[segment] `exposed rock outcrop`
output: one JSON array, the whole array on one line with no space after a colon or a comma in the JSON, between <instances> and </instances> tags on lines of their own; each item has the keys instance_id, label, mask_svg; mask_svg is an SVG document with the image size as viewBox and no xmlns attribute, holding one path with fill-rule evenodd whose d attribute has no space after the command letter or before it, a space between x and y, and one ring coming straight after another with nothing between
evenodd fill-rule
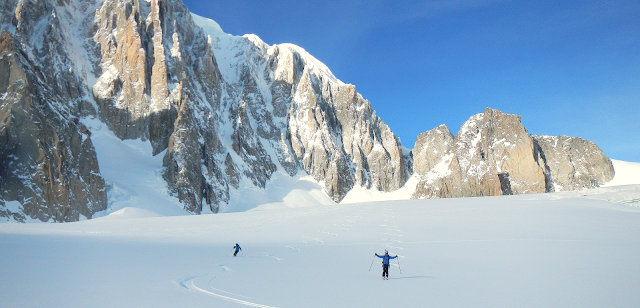
<instances>
[{"instance_id":1,"label":"exposed rock outcrop","mask_svg":"<svg viewBox=\"0 0 640 308\"><path fill-rule=\"evenodd\" d=\"M277 162L289 175L295 175L300 168L323 184L326 192L338 203L355 184L384 191L392 191L403 186L410 174L410 162L403 155L400 142L382 120L376 116L369 103L355 90L355 86L343 83L334 77L329 69L301 48L290 44L268 46L255 35L231 38L220 31L210 31L211 45L221 63L226 94L222 104L230 110L229 117L235 130L228 133L234 141L233 147L240 160L234 159L234 165L258 186L262 186L275 170L263 154L258 153L273 151L275 156L272 162ZM204 28L215 29L218 24L200 17L197 23ZM244 153L254 153L247 158ZM250 127L254 130L237 129ZM235 55L230 60L227 55ZM242 151L236 151L240 148L247 148Z\"/></svg>"},{"instance_id":2,"label":"exposed rock outcrop","mask_svg":"<svg viewBox=\"0 0 640 308\"><path fill-rule=\"evenodd\" d=\"M39 198L50 213L64 212L56 221L78 220L78 215L60 210L54 204L77 207L86 218L106 206L105 184L100 175L89 132L77 119L84 117L98 117L120 138L150 140L154 155L164 155L164 176L170 192L179 198L187 212L199 214L206 206L214 213L230 199L230 189L237 189L244 179L263 189L279 168L292 176L303 170L323 184L327 193L338 203L355 184L389 192L403 186L411 172L410 157L404 155L399 141L352 85L344 84L334 77L328 68L297 46L288 44L269 46L254 35L235 37L216 31L206 34L202 29L219 29L214 22L192 15L179 0L132 0L44 1L9 0L0 5L1 25L24 49L21 60L25 83L21 88L7 77L0 80L0 85L8 94L3 97L3 135L6 139L3 164L10 164L14 154L20 160L39 156L11 148L16 134L40 135L37 139L47 144L42 150L60 175L82 169L93 178L79 177L89 195L83 201L77 198L59 199L68 192L50 185L48 189L62 193L55 194L37 191L27 196L4 176L2 188L6 201L19 200L26 209L28 197ZM8 101L18 88L28 92L20 93L23 105L31 104L24 97L38 97L33 106L46 105L52 110L37 109L47 121L35 121L31 129L11 130L18 118ZM20 73L7 57L2 64L13 76ZM49 216L25 210L28 216L48 221ZM47 177L60 178L57 173ZM25 166L25 174L32 171Z\"/></svg>"},{"instance_id":3,"label":"exposed rock outcrop","mask_svg":"<svg viewBox=\"0 0 640 308\"><path fill-rule=\"evenodd\" d=\"M0 38L0 215L22 221L28 217L44 221L65 222L78 220L81 215L90 219L95 212L106 209L105 183L101 176L94 148L90 138L90 133L74 114L74 107L84 104L79 98L82 92L80 83L65 65L70 62L65 51L58 46L58 42L65 40L53 8L40 3L25 7L20 0L13 20L17 27L14 35L21 39L13 39L11 32L4 30ZM31 19L48 20L40 48L30 48L22 45L20 40L27 38L36 39ZM3 208L6 201L18 201L21 205L21 213L15 213ZM29 57L35 53L42 57Z\"/></svg>"},{"instance_id":4,"label":"exposed rock outcrop","mask_svg":"<svg viewBox=\"0 0 640 308\"><path fill-rule=\"evenodd\" d=\"M426 132L418 135L417 140L414 146L413 153L414 164L413 167L415 173L422 174L426 174L435 167L437 163L441 161L451 147L454 141L454 137L445 124Z\"/></svg>"},{"instance_id":5,"label":"exposed rock outcrop","mask_svg":"<svg viewBox=\"0 0 640 308\"><path fill-rule=\"evenodd\" d=\"M607 158L597 145L590 141L575 137L561 136L546 136L534 135L533 138L539 148L540 155L548 168L547 172L549 179L549 191L553 191L574 190L597 187L612 180L615 174L612 165L611 160Z\"/></svg>"},{"instance_id":6,"label":"exposed rock outcrop","mask_svg":"<svg viewBox=\"0 0 640 308\"><path fill-rule=\"evenodd\" d=\"M447 128L443 125L418 137L414 151L415 170L421 177L412 198L434 198L488 196L515 194L540 193L563 189L568 190L595 187L613 178L613 170L610 162L594 143L577 138L540 136L531 137L522 124L519 116L507 114L487 108L484 113L475 115L463 124L453 141Z\"/></svg>"}]
</instances>

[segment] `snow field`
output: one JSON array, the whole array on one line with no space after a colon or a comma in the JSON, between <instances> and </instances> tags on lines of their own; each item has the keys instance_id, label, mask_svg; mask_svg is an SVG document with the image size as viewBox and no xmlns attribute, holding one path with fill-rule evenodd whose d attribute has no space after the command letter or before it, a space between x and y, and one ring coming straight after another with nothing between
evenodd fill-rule
<instances>
[{"instance_id":1,"label":"snow field","mask_svg":"<svg viewBox=\"0 0 640 308\"><path fill-rule=\"evenodd\" d=\"M634 162L628 162L616 160L612 159L612 163L614 167L615 175L614 179L610 182L603 186L616 186L623 185L640 184L640 163Z\"/></svg>"},{"instance_id":2,"label":"snow field","mask_svg":"<svg viewBox=\"0 0 640 308\"><path fill-rule=\"evenodd\" d=\"M585 197L554 193L555 199L540 195L431 200L394 201L208 215L117 219L113 216L70 224L0 224L0 277L0 307L64 306L69 307L103 306L110 307L356 307L372 306L500 307L637 307L640 303L640 267L636 261L640 250L640 208L592 198L616 193L609 188L606 192ZM401 274L396 260L391 260L390 280L381 280L381 260L373 255L385 250L400 256ZM232 247L237 242L244 248L237 258L232 257ZM636 186L635 194L632 198L640 197L640 186Z\"/></svg>"}]
</instances>

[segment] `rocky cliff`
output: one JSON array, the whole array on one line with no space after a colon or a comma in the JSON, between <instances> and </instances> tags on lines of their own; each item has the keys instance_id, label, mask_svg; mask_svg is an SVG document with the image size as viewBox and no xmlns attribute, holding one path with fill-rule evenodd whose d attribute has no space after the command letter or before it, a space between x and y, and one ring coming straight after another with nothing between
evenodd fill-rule
<instances>
[{"instance_id":1,"label":"rocky cliff","mask_svg":"<svg viewBox=\"0 0 640 308\"><path fill-rule=\"evenodd\" d=\"M301 48L288 44L269 46L253 35L234 37L223 33L215 22L192 15L179 0L42 0L9 0L0 5L0 21L3 37L0 84L2 109L2 153L0 215L22 218L27 216L45 221L74 221L106 208L106 191L88 130L81 124L84 117L99 118L118 138L150 140L154 155L164 155L164 178L172 194L179 198L187 212L199 214L205 206L213 212L229 201L231 191L244 179L262 189L278 169L292 176L302 172L308 173L325 187L325 192L338 203L355 184L388 192L402 187L411 174L410 157L404 155L399 140L352 85L342 83L322 64ZM12 212L2 206L3 201L18 201L23 205L20 213Z\"/></svg>"},{"instance_id":2,"label":"rocky cliff","mask_svg":"<svg viewBox=\"0 0 640 308\"><path fill-rule=\"evenodd\" d=\"M579 138L542 136L530 136L522 124L519 116L507 114L487 108L484 113L475 115L463 124L454 139L444 124L419 136L413 154L416 173L421 177L412 198L435 198L488 196L537 193L597 187L613 179L614 171L610 161L594 143Z\"/></svg>"},{"instance_id":3,"label":"rocky cliff","mask_svg":"<svg viewBox=\"0 0 640 308\"><path fill-rule=\"evenodd\" d=\"M547 169L547 183L548 191L553 191L574 190L597 187L612 180L615 174L612 165L611 160L607 158L597 145L590 141L575 137L561 136L543 136L535 135L532 136Z\"/></svg>"},{"instance_id":4,"label":"rocky cliff","mask_svg":"<svg viewBox=\"0 0 640 308\"><path fill-rule=\"evenodd\" d=\"M90 219L94 212L105 210L107 205L104 180L101 176L89 130L79 121L79 116L87 111L86 88L78 76L69 46L79 42L68 29L82 20L69 25L59 13L56 6L49 2L4 1L0 10L2 29L0 42L0 215L22 221L28 216L39 220L61 222L78 220L81 215ZM12 212L4 208L5 201L17 201L21 204L19 212Z\"/></svg>"}]
</instances>

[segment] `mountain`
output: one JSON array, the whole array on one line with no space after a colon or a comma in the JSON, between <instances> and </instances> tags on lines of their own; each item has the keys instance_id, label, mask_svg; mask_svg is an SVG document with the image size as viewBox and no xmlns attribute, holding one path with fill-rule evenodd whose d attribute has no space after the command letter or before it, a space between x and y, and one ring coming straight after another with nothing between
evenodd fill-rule
<instances>
[{"instance_id":1,"label":"mountain","mask_svg":"<svg viewBox=\"0 0 640 308\"><path fill-rule=\"evenodd\" d=\"M0 40L0 156L0 204L4 206L4 201L20 201L22 211L12 212L0 206L0 215L21 221L27 216L41 220L58 222L78 220L80 215L87 217L106 208L107 204L104 180L101 175L88 129L79 121L79 117L87 113L85 106L90 104L87 95L86 83L82 78L82 67L73 58L84 51L81 39L69 31L77 29L84 21L71 15L74 11L66 10L60 16L56 7L50 2L3 1L0 11L1 31Z\"/></svg>"},{"instance_id":2,"label":"mountain","mask_svg":"<svg viewBox=\"0 0 640 308\"><path fill-rule=\"evenodd\" d=\"M439 128L444 144L434 146L435 156L422 153L433 149L428 141L410 153L354 87L335 78L331 70L300 47L290 44L267 45L254 34L240 37L225 34L214 21L194 15L178 0L45 0L41 1L9 0L0 5L1 40L0 45L0 141L0 215L22 222L28 218L60 222L89 218L106 209L115 186L104 179L99 165L90 123L101 122L120 140L137 139L149 142L151 154L163 157L161 174L170 194L176 197L188 213L214 212L242 197L235 193L248 186L263 189L276 177L310 176L333 202L341 202L354 187L384 192L398 191L412 176L421 178L413 197L451 197L552 191L551 186L572 189L598 186L614 174L611 168L605 177L590 176L605 169L607 158L573 165L576 175L565 181L556 171L568 159L574 163L594 147L588 145L547 156L538 153L552 153L544 137L532 137L520 126L509 124L493 129L493 115L464 125L454 140L446 128ZM435 179L431 174L445 165L453 171L449 177ZM495 112L495 117L509 119L515 117ZM499 146L495 134L508 141ZM507 160L496 151L506 151Z\"/></svg>"},{"instance_id":3,"label":"mountain","mask_svg":"<svg viewBox=\"0 0 640 308\"><path fill-rule=\"evenodd\" d=\"M98 164L82 169L97 179L74 178L76 161L86 161L86 155L95 156L90 137L82 124L84 118L95 117L106 123L111 131L121 139L142 139L151 141L153 154L163 155L164 177L172 193L178 197L188 212L200 213L205 205L211 212L218 212L220 204L229 202L229 189L237 188L243 179L262 189L277 169L292 175L305 172L324 185L325 192L338 203L355 184L389 192L402 187L410 174L410 167L399 141L352 85L342 83L331 74L330 70L301 48L288 44L269 46L255 36L231 37L219 31L205 34L181 1L40 1L35 5L23 0L5 2L2 8L3 38L11 47L3 48L3 63L19 56L26 75L36 80L27 84L32 88L45 94L17 95L18 86L24 79L5 75L3 105L5 123L15 121L14 110L29 104L25 97L38 97L36 111L26 110L27 118L42 110L56 116L60 126L71 126L65 136L79 135L66 142L85 142L87 155L67 149L62 157L71 162L59 163L58 168L40 167L54 172L49 182L38 178L38 155L55 156L60 150L42 142L32 133L35 145L24 151L22 139L6 125L3 156L2 200L21 202L25 215L43 220L68 221L78 220L80 214L88 218L106 208L106 192L100 176ZM83 199L92 201L89 207L76 200L59 200L71 190L90 191L95 194ZM50 136L64 132L58 126L47 129L37 127L31 130ZM195 17L209 30L216 28L213 22ZM77 180L88 186L76 190ZM66 189L47 185L52 181ZM65 211L70 213L62 217L54 216ZM70 176L58 175L66 171Z\"/></svg>"},{"instance_id":4,"label":"mountain","mask_svg":"<svg viewBox=\"0 0 640 308\"><path fill-rule=\"evenodd\" d=\"M470 197L538 193L599 187L615 178L612 163L594 143L580 138L543 136L531 136L521 122L521 117L487 108L484 113L474 115L462 125L455 139L446 126L442 125L418 136L414 151L415 169L420 178L412 198L422 198Z\"/></svg>"}]
</instances>

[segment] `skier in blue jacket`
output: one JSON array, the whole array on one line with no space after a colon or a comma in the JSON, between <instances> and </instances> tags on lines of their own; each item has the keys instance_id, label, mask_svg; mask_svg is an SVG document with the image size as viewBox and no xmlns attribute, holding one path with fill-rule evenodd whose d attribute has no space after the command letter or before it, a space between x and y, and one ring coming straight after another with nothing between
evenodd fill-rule
<instances>
[{"instance_id":1,"label":"skier in blue jacket","mask_svg":"<svg viewBox=\"0 0 640 308\"><path fill-rule=\"evenodd\" d=\"M233 255L234 257L236 256L238 252L242 250L239 244L237 242L233 248L235 249L235 251Z\"/></svg>"},{"instance_id":2,"label":"skier in blue jacket","mask_svg":"<svg viewBox=\"0 0 640 308\"><path fill-rule=\"evenodd\" d=\"M383 271L382 275L383 279L388 280L388 276L389 262L390 259L394 259L398 257L397 255L393 257L389 256L389 255L386 249L385 252L384 256L381 256L376 253L375 252L375 256L383 259L382 263Z\"/></svg>"}]
</instances>

